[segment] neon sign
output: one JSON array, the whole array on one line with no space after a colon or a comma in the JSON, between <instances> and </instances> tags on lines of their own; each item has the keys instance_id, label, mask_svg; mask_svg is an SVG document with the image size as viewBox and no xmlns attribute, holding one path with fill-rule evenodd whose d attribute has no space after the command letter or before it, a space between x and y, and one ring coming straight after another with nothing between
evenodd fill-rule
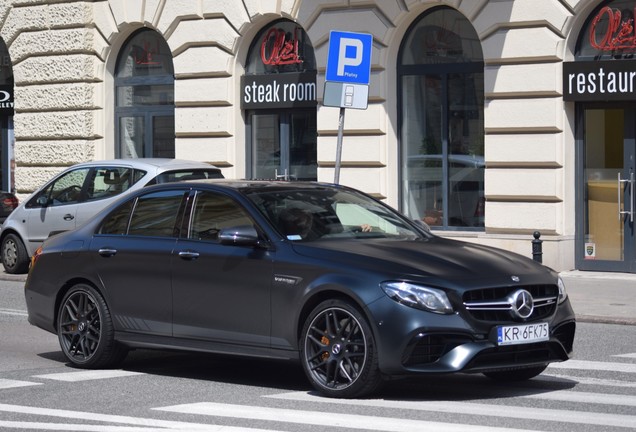
<instances>
[{"instance_id":1,"label":"neon sign","mask_svg":"<svg viewBox=\"0 0 636 432\"><path fill-rule=\"evenodd\" d=\"M632 50L636 51L636 35L634 31L634 13L629 17L623 18L622 13L619 9L613 9L609 6L603 7L592 21L589 36L590 45L597 50L602 51ZM605 19L608 27L604 30L604 35L602 29L598 29L599 23ZM597 35L597 31L601 33Z\"/></svg>"},{"instance_id":2,"label":"neon sign","mask_svg":"<svg viewBox=\"0 0 636 432\"><path fill-rule=\"evenodd\" d=\"M299 29L295 27L293 35L277 28L271 28L264 37L261 46L261 59L263 64L272 66L298 64L303 62L299 54L299 39L298 35Z\"/></svg>"},{"instance_id":3,"label":"neon sign","mask_svg":"<svg viewBox=\"0 0 636 432\"><path fill-rule=\"evenodd\" d=\"M156 66L161 64L161 62L154 59L159 56L159 50L158 46L152 47L148 41L143 41L143 47L135 46L133 49L133 53L135 64L139 66Z\"/></svg>"}]
</instances>

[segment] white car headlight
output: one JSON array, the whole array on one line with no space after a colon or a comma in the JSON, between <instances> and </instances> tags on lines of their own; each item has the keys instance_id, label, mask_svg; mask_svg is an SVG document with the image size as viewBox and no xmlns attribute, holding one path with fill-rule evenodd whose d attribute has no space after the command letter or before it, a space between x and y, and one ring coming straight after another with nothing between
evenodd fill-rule
<instances>
[{"instance_id":1,"label":"white car headlight","mask_svg":"<svg viewBox=\"0 0 636 432\"><path fill-rule=\"evenodd\" d=\"M388 296L399 303L412 307L440 314L453 314L453 309L445 292L441 290L412 284L405 282L384 282L380 286Z\"/></svg>"},{"instance_id":2,"label":"white car headlight","mask_svg":"<svg viewBox=\"0 0 636 432\"><path fill-rule=\"evenodd\" d=\"M566 291L564 282L561 277L558 277L558 303L560 304L564 302L567 298L568 296Z\"/></svg>"}]
</instances>

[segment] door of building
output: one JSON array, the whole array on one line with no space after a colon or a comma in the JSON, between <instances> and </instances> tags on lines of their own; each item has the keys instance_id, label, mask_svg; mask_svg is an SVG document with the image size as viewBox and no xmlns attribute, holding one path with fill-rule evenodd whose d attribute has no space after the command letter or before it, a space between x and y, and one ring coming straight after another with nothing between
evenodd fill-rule
<instances>
[{"instance_id":1,"label":"door of building","mask_svg":"<svg viewBox=\"0 0 636 432\"><path fill-rule=\"evenodd\" d=\"M251 166L249 177L253 179L312 180L317 180L317 144L316 109L297 109L295 110L254 110L248 112L248 128L250 139L250 152Z\"/></svg>"},{"instance_id":2,"label":"door of building","mask_svg":"<svg viewBox=\"0 0 636 432\"><path fill-rule=\"evenodd\" d=\"M634 229L634 220L636 216L636 167L635 163L636 149L636 110L634 106L613 104L610 106L604 105L580 104L578 108L577 142L579 151L578 164L578 195L577 228L576 248L577 268L582 270L636 272L636 239Z\"/></svg>"}]
</instances>

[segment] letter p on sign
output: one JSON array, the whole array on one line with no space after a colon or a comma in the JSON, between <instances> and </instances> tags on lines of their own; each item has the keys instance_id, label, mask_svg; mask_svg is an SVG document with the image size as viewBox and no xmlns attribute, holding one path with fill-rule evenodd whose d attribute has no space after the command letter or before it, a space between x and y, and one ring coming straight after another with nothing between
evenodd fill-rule
<instances>
[{"instance_id":1,"label":"letter p on sign","mask_svg":"<svg viewBox=\"0 0 636 432\"><path fill-rule=\"evenodd\" d=\"M345 76L345 66L351 66L356 67L361 65L363 57L363 45L361 39L344 38L340 38L339 54L338 59L339 57L337 75L341 76ZM346 54L351 54L352 52L354 56L349 56Z\"/></svg>"},{"instance_id":2,"label":"letter p on sign","mask_svg":"<svg viewBox=\"0 0 636 432\"><path fill-rule=\"evenodd\" d=\"M371 34L347 32L331 31L330 36L326 73L326 81L330 81L368 85L370 77L372 42L373 38Z\"/></svg>"}]
</instances>

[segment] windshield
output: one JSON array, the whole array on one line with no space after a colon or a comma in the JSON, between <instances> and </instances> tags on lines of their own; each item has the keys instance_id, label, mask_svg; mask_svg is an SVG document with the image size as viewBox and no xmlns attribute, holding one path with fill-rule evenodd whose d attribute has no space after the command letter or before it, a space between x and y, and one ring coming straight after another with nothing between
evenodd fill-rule
<instances>
[{"instance_id":1,"label":"windshield","mask_svg":"<svg viewBox=\"0 0 636 432\"><path fill-rule=\"evenodd\" d=\"M354 238L358 239L373 238L421 239L423 234L415 229L403 216L369 197L352 191L327 188L322 189L316 188L306 189L290 188L271 191L256 190L247 195L283 236L292 241L312 241L316 240Z\"/></svg>"}]
</instances>

